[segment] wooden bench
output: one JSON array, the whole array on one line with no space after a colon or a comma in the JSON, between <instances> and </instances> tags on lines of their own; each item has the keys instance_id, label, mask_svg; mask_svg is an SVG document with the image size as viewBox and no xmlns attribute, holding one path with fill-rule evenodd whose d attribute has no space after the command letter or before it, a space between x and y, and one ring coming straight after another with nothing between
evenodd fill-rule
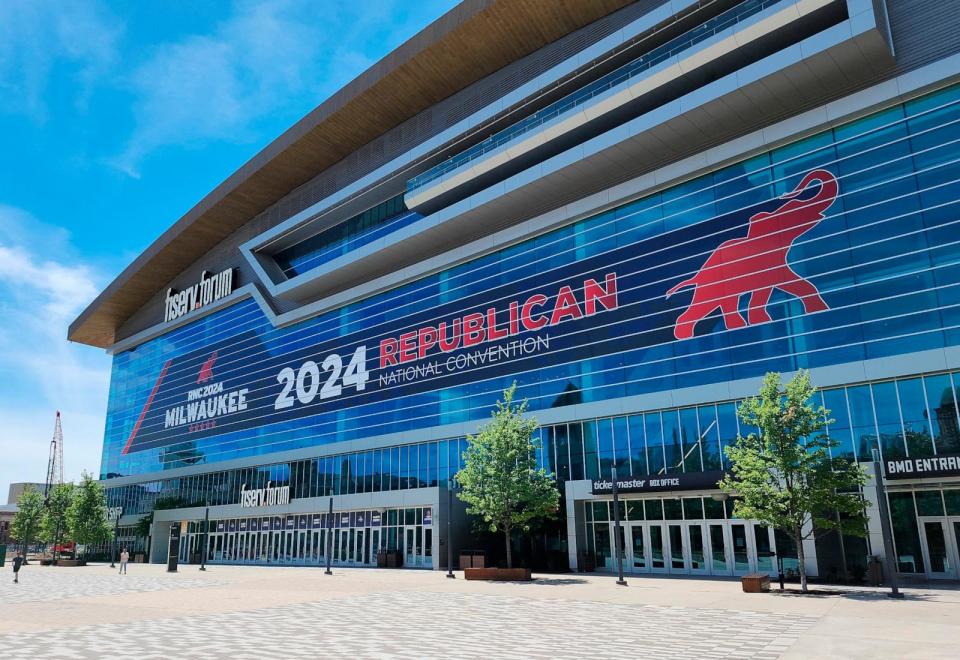
<instances>
[{"instance_id":1,"label":"wooden bench","mask_svg":"<svg viewBox=\"0 0 960 660\"><path fill-rule=\"evenodd\" d=\"M742 588L744 593L755 593L768 592L770 589L770 575L759 573L744 575L741 579Z\"/></svg>"}]
</instances>

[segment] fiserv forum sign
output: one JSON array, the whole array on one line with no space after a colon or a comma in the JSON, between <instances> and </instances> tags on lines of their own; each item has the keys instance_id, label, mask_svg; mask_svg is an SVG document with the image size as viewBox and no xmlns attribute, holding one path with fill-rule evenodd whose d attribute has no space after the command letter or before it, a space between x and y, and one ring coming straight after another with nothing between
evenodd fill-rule
<instances>
[{"instance_id":1,"label":"fiserv forum sign","mask_svg":"<svg viewBox=\"0 0 960 660\"><path fill-rule=\"evenodd\" d=\"M164 322L174 320L193 310L201 308L228 295L233 291L234 279L233 268L228 268L214 275L203 270L199 281L191 286L179 291L172 288L167 290L164 303Z\"/></svg>"}]
</instances>

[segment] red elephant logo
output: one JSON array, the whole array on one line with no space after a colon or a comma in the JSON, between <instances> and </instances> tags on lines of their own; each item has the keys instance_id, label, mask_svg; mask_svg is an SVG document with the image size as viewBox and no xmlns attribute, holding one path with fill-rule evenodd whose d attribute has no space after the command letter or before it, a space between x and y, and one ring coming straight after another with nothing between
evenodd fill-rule
<instances>
[{"instance_id":1,"label":"red elephant logo","mask_svg":"<svg viewBox=\"0 0 960 660\"><path fill-rule=\"evenodd\" d=\"M214 364L217 358L217 351L215 350L202 365L199 371L197 382L199 384L214 379L213 368Z\"/></svg>"},{"instance_id":2,"label":"red elephant logo","mask_svg":"<svg viewBox=\"0 0 960 660\"><path fill-rule=\"evenodd\" d=\"M772 320L765 308L775 287L800 299L807 313L829 309L814 285L791 269L786 257L795 240L817 225L824 217L824 213L834 202L838 193L838 184L834 175L826 170L818 169L808 173L794 190L778 198L788 200L773 212L760 212L750 217L746 237L726 240L710 255L696 274L672 287L666 294L666 298L686 287L695 286L691 303L676 321L674 332L676 339L687 339L693 336L696 323L720 307L727 330L747 326L738 309L740 297L750 292L748 315L749 325L761 324ZM815 181L820 181L820 190L811 198L799 199L800 194Z\"/></svg>"}]
</instances>

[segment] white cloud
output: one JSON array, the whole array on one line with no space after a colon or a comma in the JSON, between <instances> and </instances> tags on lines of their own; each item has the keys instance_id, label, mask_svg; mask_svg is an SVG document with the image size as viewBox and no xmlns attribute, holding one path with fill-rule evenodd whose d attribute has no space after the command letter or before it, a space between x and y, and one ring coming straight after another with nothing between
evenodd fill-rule
<instances>
[{"instance_id":1,"label":"white cloud","mask_svg":"<svg viewBox=\"0 0 960 660\"><path fill-rule=\"evenodd\" d=\"M88 347L66 342L67 325L97 293L103 277L71 255L66 231L43 224L18 209L0 206L0 420L0 456L0 497L5 497L6 485L12 481L43 481L56 410L61 410L65 436L65 477L75 480L82 470L99 473L110 364L108 356Z\"/></svg>"},{"instance_id":2,"label":"white cloud","mask_svg":"<svg viewBox=\"0 0 960 660\"><path fill-rule=\"evenodd\" d=\"M0 110L16 114L24 114L41 123L47 116L45 97L49 90L52 73L57 65L71 66L72 98L79 108L85 105L94 87L118 63L118 47L123 28L119 21L95 2L9 0L0 3Z\"/></svg>"},{"instance_id":3,"label":"white cloud","mask_svg":"<svg viewBox=\"0 0 960 660\"><path fill-rule=\"evenodd\" d=\"M373 63L362 50L371 46L371 30L390 29L385 17L394 3L353 3L343 0L316 3L291 0L272 0L268 2L237 2L233 15L215 26L208 34L196 34L150 48L147 59L126 78L135 99L133 106L135 128L123 152L108 161L132 177L138 177L140 164L154 149L171 144L202 144L212 139L241 143L260 139L256 123L278 112L291 113L300 99L303 112L310 109ZM395 42L408 35L401 29L392 35Z\"/></svg>"}]
</instances>

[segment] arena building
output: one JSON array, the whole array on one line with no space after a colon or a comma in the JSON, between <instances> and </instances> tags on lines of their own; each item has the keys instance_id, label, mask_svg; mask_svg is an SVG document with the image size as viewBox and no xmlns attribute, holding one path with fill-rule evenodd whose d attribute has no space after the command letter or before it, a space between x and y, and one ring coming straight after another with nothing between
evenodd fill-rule
<instances>
[{"instance_id":1,"label":"arena building","mask_svg":"<svg viewBox=\"0 0 960 660\"><path fill-rule=\"evenodd\" d=\"M613 570L610 469L623 476L627 571L725 576L775 569L773 551L795 568L797 551L781 533L733 515L733 502L715 487L728 464L722 450L745 430L736 417L736 402L757 391L762 374L809 368L834 421L827 427L841 454L869 464L877 449L884 465L898 571L915 577L958 578L960 529L960 435L957 404L960 367L960 12L938 0L596 0L579 2L466 0L337 92L219 185L153 243L71 324L69 339L106 349L114 356L100 475L129 544L137 520L153 511L151 559L164 561L171 528L182 531L182 561L298 564L374 565L383 549L406 567L445 568L447 550L486 549L497 562L499 545L475 534L461 504L447 496L467 439L514 380L542 426L540 462L555 474L564 501L559 518L516 540L516 553L539 569ZM826 578L863 572L868 556L884 553L873 483L867 489L871 521L867 539L820 533L805 547L809 573ZM208 506L212 526L205 549L200 529Z\"/></svg>"}]
</instances>

